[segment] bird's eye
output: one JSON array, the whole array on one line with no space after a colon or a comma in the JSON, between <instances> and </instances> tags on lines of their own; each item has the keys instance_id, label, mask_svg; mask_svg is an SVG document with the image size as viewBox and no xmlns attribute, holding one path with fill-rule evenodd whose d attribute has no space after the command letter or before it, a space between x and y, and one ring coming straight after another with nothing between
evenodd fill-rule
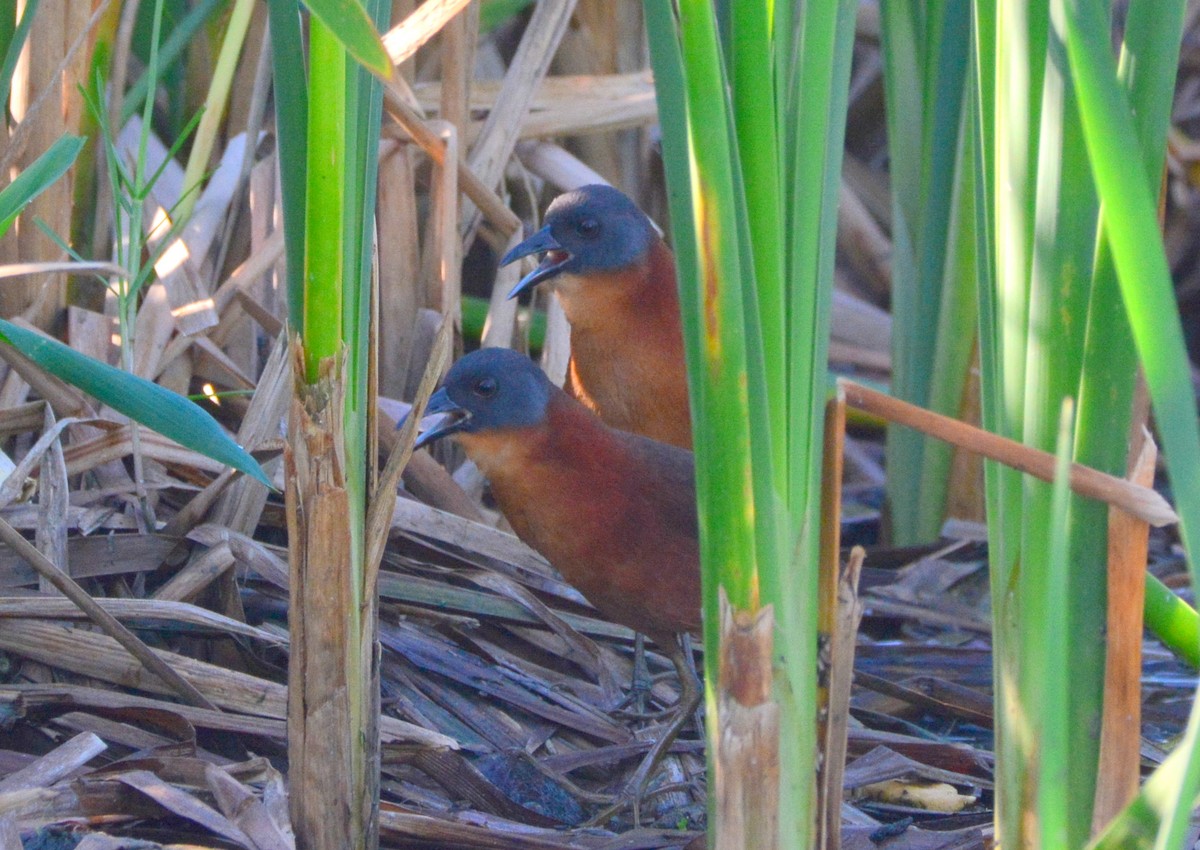
<instances>
[{"instance_id":1,"label":"bird's eye","mask_svg":"<svg viewBox=\"0 0 1200 850\"><path fill-rule=\"evenodd\" d=\"M588 217L582 219L577 223L576 228L577 233L581 236L589 239L594 238L600 233L600 224L596 219Z\"/></svg>"},{"instance_id":2,"label":"bird's eye","mask_svg":"<svg viewBox=\"0 0 1200 850\"><path fill-rule=\"evenodd\" d=\"M496 391L498 387L496 380L491 377L484 377L475 382L473 389L476 395L485 398L491 397Z\"/></svg>"}]
</instances>

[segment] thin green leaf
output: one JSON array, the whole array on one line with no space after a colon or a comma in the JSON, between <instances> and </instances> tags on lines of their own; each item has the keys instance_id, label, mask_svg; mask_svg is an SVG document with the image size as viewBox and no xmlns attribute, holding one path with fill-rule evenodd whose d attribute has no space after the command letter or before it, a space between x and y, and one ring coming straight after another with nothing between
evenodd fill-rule
<instances>
[{"instance_id":1,"label":"thin green leaf","mask_svg":"<svg viewBox=\"0 0 1200 850\"><path fill-rule=\"evenodd\" d=\"M306 0L305 5L351 56L373 73L385 79L389 79L393 71L391 62L379 34L363 6L358 0Z\"/></svg>"},{"instance_id":2,"label":"thin green leaf","mask_svg":"<svg viewBox=\"0 0 1200 850\"><path fill-rule=\"evenodd\" d=\"M25 5L21 18L8 42L3 64L0 68L0 103L7 104L9 99L12 77L29 32L33 19L38 7L39 0L29 0ZM11 14L15 12L15 3L7 4L5 14Z\"/></svg>"},{"instance_id":3,"label":"thin green leaf","mask_svg":"<svg viewBox=\"0 0 1200 850\"><path fill-rule=\"evenodd\" d=\"M65 134L43 153L0 193L0 235L6 232L26 205L61 177L73 164L85 142L83 138Z\"/></svg>"},{"instance_id":4,"label":"thin green leaf","mask_svg":"<svg viewBox=\"0 0 1200 850\"><path fill-rule=\"evenodd\" d=\"M1177 595L1158 578L1148 573L1146 577L1145 618L1146 624L1155 623L1154 635L1181 659L1195 668L1200 669L1200 616L1195 609Z\"/></svg>"},{"instance_id":5,"label":"thin green leaf","mask_svg":"<svg viewBox=\"0 0 1200 850\"><path fill-rule=\"evenodd\" d=\"M160 73L164 72L178 62L186 49L193 41L202 27L219 7L224 4L226 0L199 0L195 6L189 10L185 16L172 25L170 33L164 40L160 48ZM147 88L151 78L148 69L129 88L122 103L121 122L122 126L144 104Z\"/></svg>"},{"instance_id":6,"label":"thin green leaf","mask_svg":"<svg viewBox=\"0 0 1200 850\"><path fill-rule=\"evenodd\" d=\"M276 112L277 138L284 228L288 314L292 327L302 329L304 309L305 200L307 165L307 134L308 88L301 33L299 8L296 0L268 0Z\"/></svg>"},{"instance_id":7,"label":"thin green leaf","mask_svg":"<svg viewBox=\"0 0 1200 850\"><path fill-rule=\"evenodd\" d=\"M271 483L255 459L237 444L207 412L178 394L149 381L88 357L54 340L0 319L0 340L11 345L43 369L92 396L132 419L188 448L242 471L271 488Z\"/></svg>"}]
</instances>

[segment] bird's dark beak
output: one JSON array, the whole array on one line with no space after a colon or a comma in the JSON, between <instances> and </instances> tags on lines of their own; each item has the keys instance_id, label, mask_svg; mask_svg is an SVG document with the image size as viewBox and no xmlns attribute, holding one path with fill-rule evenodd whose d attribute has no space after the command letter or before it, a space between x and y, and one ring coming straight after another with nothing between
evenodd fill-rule
<instances>
[{"instance_id":1,"label":"bird's dark beak","mask_svg":"<svg viewBox=\"0 0 1200 850\"><path fill-rule=\"evenodd\" d=\"M516 260L534 253L545 252L545 256L534 270L523 278L508 294L509 300L531 289L539 283L555 276L571 258L571 254L563 249L548 227L544 227L516 246L502 258L500 265L504 266Z\"/></svg>"},{"instance_id":2,"label":"bird's dark beak","mask_svg":"<svg viewBox=\"0 0 1200 850\"><path fill-rule=\"evenodd\" d=\"M438 390L431 396L425 411L427 417L442 414L442 418L431 427L420 434L414 444L414 451L443 437L464 429L470 417L469 412L452 401L444 388ZM408 417L406 417L397 425L398 429L403 426Z\"/></svg>"}]
</instances>

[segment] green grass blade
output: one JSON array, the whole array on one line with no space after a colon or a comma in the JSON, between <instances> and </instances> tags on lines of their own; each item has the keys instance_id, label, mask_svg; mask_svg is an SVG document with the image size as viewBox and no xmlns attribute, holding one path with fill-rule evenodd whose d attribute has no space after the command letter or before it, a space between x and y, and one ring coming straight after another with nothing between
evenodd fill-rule
<instances>
[{"instance_id":1,"label":"green grass blade","mask_svg":"<svg viewBox=\"0 0 1200 850\"><path fill-rule=\"evenodd\" d=\"M750 304L756 299L766 385L772 461L778 492L786 492L787 456L787 380L786 297L784 273L785 237L783 226L781 164L776 119L776 80L764 67L763 56L773 56L768 3L758 2L733 3L730 10L732 43L729 86L742 183L755 188L745 194L746 220L755 288Z\"/></svg>"},{"instance_id":2,"label":"green grass blade","mask_svg":"<svg viewBox=\"0 0 1200 850\"><path fill-rule=\"evenodd\" d=\"M1200 614L1153 575L1147 573L1145 611L1146 623L1155 622L1154 635L1169 649L1194 668L1200 669Z\"/></svg>"},{"instance_id":3,"label":"green grass blade","mask_svg":"<svg viewBox=\"0 0 1200 850\"><path fill-rule=\"evenodd\" d=\"M302 328L304 324L304 261L306 236L305 197L307 178L307 136L308 90L305 56L301 36L299 7L296 0L268 0L275 100L276 132L280 173L283 216L287 225L284 232L286 262L288 315L293 328Z\"/></svg>"},{"instance_id":4,"label":"green grass blade","mask_svg":"<svg viewBox=\"0 0 1200 850\"><path fill-rule=\"evenodd\" d=\"M16 23L5 49L3 63L0 67L0 102L7 105L10 93L12 77L28 36L29 31L40 0L29 0L24 7L20 20ZM6 14L11 13L15 15L15 3L9 5Z\"/></svg>"},{"instance_id":5,"label":"green grass blade","mask_svg":"<svg viewBox=\"0 0 1200 850\"><path fill-rule=\"evenodd\" d=\"M332 33L319 21L312 21L310 31L310 64L322 72L312 76L310 98L322 108L309 110L305 242L305 270L302 336L305 348L307 381L316 382L320 360L337 355L341 348L343 328L343 287L345 283L345 235L341 230L345 215L346 107L347 68L342 47Z\"/></svg>"},{"instance_id":6,"label":"green grass blade","mask_svg":"<svg viewBox=\"0 0 1200 850\"><path fill-rule=\"evenodd\" d=\"M186 447L244 472L271 488L271 483L255 459L238 445L206 411L185 398L154 383L86 356L61 343L0 319L0 337L46 371L80 389L128 417Z\"/></svg>"},{"instance_id":7,"label":"green grass blade","mask_svg":"<svg viewBox=\"0 0 1200 850\"><path fill-rule=\"evenodd\" d=\"M59 138L15 179L0 192L0 235L5 234L25 206L61 177L71 167L86 142L83 138L67 134Z\"/></svg>"},{"instance_id":8,"label":"green grass blade","mask_svg":"<svg viewBox=\"0 0 1200 850\"><path fill-rule=\"evenodd\" d=\"M750 402L745 376L747 367L742 276L743 269L735 195L734 151L727 129L730 125L715 17L708 0L687 0L680 4L682 51L685 59L690 153L694 176L692 201L700 279L680 283L685 334L702 339L700 363L690 365L689 374L694 399L702 399L703 407L693 405L699 511L708 520L701 528L702 563L720 566L720 580L736 609L755 610L759 605L756 519L770 519L769 506L756 506L751 455ZM716 617L715 587L706 588L706 612Z\"/></svg>"},{"instance_id":9,"label":"green grass blade","mask_svg":"<svg viewBox=\"0 0 1200 850\"><path fill-rule=\"evenodd\" d=\"M1079 97L1080 113L1095 179L1109 220L1109 241L1133 335L1143 364L1180 516L1180 531L1192 573L1193 588L1199 586L1196 563L1200 545L1200 433L1187 356L1176 312L1172 285L1157 224L1157 207L1153 194L1143 181L1127 179L1131 168L1147 175L1128 101L1118 79L1109 44L1107 8L1100 2L1072 0L1066 4L1065 39ZM1200 704L1195 702L1185 742L1179 746L1184 762L1180 781L1170 791L1155 846L1165 848L1180 847L1200 780L1200 762L1196 750L1196 729L1200 719Z\"/></svg>"},{"instance_id":10,"label":"green grass blade","mask_svg":"<svg viewBox=\"0 0 1200 850\"><path fill-rule=\"evenodd\" d=\"M1060 615L1059 607L1069 593L1072 496L1069 487L1069 475L1074 432L1073 402L1068 398L1061 405L1060 421L1057 430L1055 475L1047 518L1050 532L1042 547L1030 547L1028 561L1032 567L1026 585L1025 612L1028 616L1029 639L1025 644L1030 680L1035 684L1027 692L1033 699L1022 706L1030 718L1037 717L1036 787L1037 793L1033 808L1040 847L1053 848L1077 846L1070 838L1071 824L1070 766L1066 744L1071 726L1073 692L1062 685L1061 672L1071 668L1069 621Z\"/></svg>"}]
</instances>

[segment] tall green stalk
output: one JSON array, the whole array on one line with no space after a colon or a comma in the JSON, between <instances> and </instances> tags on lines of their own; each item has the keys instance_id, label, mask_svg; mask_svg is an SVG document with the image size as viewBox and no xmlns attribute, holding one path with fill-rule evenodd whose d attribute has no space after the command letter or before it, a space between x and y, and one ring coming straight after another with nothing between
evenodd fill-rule
<instances>
[{"instance_id":1,"label":"tall green stalk","mask_svg":"<svg viewBox=\"0 0 1200 850\"><path fill-rule=\"evenodd\" d=\"M1078 399L1078 416L1071 434L1072 460L1123 475L1137 361L1130 338L1118 293L1111 247L1115 235L1112 211L1097 166L1095 136L1114 133L1088 126L1087 91L1096 82L1082 77L1068 26L1073 17L1092 29L1092 48L1113 61L1107 41L1108 19L1100 4L1015 3L975 5L975 72L972 127L978 141L975 169L983 203L977 210L980 357L984 426L1045 450L1063 446L1059 412L1065 400ZM1105 574L1107 510L1105 506L1057 491L990 463L986 466L994 623L997 714L997 836L1005 845L1079 846L1089 837L1098 747L1092 729L1098 727L1104 671L1105 587L1095 576ZM1159 64L1173 65L1180 31L1159 26L1146 73L1158 83L1140 87L1137 111L1145 136L1125 143L1126 151L1144 150L1153 163L1139 189L1148 196L1157 191L1170 86ZM1052 635L1045 628L1047 590L1051 571L1065 569L1054 615L1065 627ZM1149 220L1139 222L1143 251L1162 253L1150 204ZM1129 15L1172 19L1172 14L1134 4ZM1068 693L1070 723L1062 723L1058 698ZM1154 263L1143 255L1142 277ZM1139 50L1151 46L1143 31ZM1134 77L1122 81L1138 89Z\"/></svg>"},{"instance_id":2,"label":"tall green stalk","mask_svg":"<svg viewBox=\"0 0 1200 850\"><path fill-rule=\"evenodd\" d=\"M855 6L850 2L814 3L797 15L786 4L744 3L731 5L725 42L708 0L681 0L677 20L670 0L646 0L647 19L655 70L680 284L693 414L704 585L710 767L721 745L720 644L717 631L719 594L723 591L736 610L752 613L769 604L775 613L773 698L781 713L780 847L810 847L814 826L816 603L820 457L836 213ZM725 779L714 768L714 796L721 796Z\"/></svg>"},{"instance_id":3,"label":"tall green stalk","mask_svg":"<svg viewBox=\"0 0 1200 850\"><path fill-rule=\"evenodd\" d=\"M315 70L305 79L297 4L288 0L270 0L287 253L289 313L303 353L298 404L293 406L290 434L295 475L288 488L292 556L293 654L289 671L289 751L292 773L291 805L300 846L308 850L368 850L378 844L379 747L375 569L366 561L365 527L367 509L371 276L382 87L358 61L365 58L377 72L391 71L374 25L384 22L389 7L381 0L367 0L367 4L309 3L308 67Z\"/></svg>"}]
</instances>

